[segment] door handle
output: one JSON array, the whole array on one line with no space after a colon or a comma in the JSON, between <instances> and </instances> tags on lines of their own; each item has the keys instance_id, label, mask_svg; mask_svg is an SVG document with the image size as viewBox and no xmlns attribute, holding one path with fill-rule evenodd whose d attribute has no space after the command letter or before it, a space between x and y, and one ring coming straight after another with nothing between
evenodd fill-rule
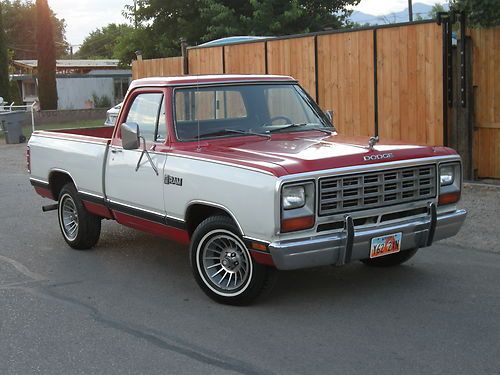
<instances>
[{"instance_id":1,"label":"door handle","mask_svg":"<svg viewBox=\"0 0 500 375\"><path fill-rule=\"evenodd\" d=\"M111 148L111 152L114 153L118 153L120 152L121 154L122 150L122 149Z\"/></svg>"}]
</instances>

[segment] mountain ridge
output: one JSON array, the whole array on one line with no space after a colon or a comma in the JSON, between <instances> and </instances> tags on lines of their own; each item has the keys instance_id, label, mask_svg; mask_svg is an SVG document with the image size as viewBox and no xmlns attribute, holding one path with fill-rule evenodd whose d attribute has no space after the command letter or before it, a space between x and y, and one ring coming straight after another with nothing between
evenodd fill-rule
<instances>
[{"instance_id":1,"label":"mountain ridge","mask_svg":"<svg viewBox=\"0 0 500 375\"><path fill-rule=\"evenodd\" d=\"M349 18L349 20L355 23L364 24L384 24L395 23L408 22L408 7L402 10L397 12L393 12L383 15L375 15L358 11L354 11ZM413 19L416 20L418 16L422 17L424 19L430 19L429 14L434 6L421 3L414 3L412 9L413 7ZM442 4L445 9L448 10L448 4L444 3L446 4Z\"/></svg>"}]
</instances>

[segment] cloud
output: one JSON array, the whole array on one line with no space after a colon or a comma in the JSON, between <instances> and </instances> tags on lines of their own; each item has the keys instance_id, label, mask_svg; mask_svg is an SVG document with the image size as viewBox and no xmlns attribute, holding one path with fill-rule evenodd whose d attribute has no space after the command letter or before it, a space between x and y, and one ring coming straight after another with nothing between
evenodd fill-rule
<instances>
[{"instance_id":1,"label":"cloud","mask_svg":"<svg viewBox=\"0 0 500 375\"><path fill-rule=\"evenodd\" d=\"M361 12L373 15L385 15L394 12L398 12L408 8L408 0L383 0L385 1L377 0L362 0L354 9ZM444 0L413 0L413 5L420 3L431 5L438 3L442 4L448 2Z\"/></svg>"},{"instance_id":2,"label":"cloud","mask_svg":"<svg viewBox=\"0 0 500 375\"><path fill-rule=\"evenodd\" d=\"M129 22L121 15L125 5L133 3L132 1L120 0L93 0L79 1L75 0L71 1L65 0L49 0L49 5L56 14L58 18L64 18L66 22L66 34L67 40L70 44L75 45L81 44L86 36L92 31L112 23L124 23Z\"/></svg>"}]
</instances>

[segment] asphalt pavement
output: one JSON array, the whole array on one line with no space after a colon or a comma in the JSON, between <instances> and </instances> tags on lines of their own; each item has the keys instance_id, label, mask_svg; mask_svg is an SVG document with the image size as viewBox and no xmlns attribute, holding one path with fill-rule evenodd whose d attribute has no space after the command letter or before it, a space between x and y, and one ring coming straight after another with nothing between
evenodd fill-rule
<instances>
[{"instance_id":1,"label":"asphalt pavement","mask_svg":"<svg viewBox=\"0 0 500 375\"><path fill-rule=\"evenodd\" d=\"M495 250L500 242L499 227L489 228L499 221L500 190L490 189L477 193L475 188L464 189L464 204L471 202L473 212L463 229L464 240L449 240L421 250L407 265L390 269L375 269L356 263L340 268L330 267L280 272L274 289L252 306L233 307L216 304L203 294L192 277L186 248L108 221L103 222L102 238L92 251L72 251L61 238L55 212L42 213L40 206L49 202L35 195L24 169L24 145L0 145L0 370L0 374L371 374L500 374L500 252ZM469 220L487 215L484 223ZM486 200L488 207L479 207L477 202Z\"/></svg>"}]
</instances>

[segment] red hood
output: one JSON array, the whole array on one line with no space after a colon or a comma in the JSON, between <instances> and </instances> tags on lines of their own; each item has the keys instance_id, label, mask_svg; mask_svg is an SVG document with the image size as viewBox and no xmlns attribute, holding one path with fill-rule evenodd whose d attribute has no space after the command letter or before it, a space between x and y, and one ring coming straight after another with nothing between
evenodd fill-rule
<instances>
[{"instance_id":1,"label":"red hood","mask_svg":"<svg viewBox=\"0 0 500 375\"><path fill-rule=\"evenodd\" d=\"M369 137L348 137L337 135L319 135L315 131L304 132L273 134L271 139L247 136L201 142L200 145L189 143L175 148L176 153L199 157L251 167L270 172L278 177L285 175L330 169L356 165L377 164L375 163L457 154L454 150L444 147L437 147L379 143L371 151L367 149ZM363 156L381 154L392 153L393 157L381 160L365 161Z\"/></svg>"}]
</instances>

